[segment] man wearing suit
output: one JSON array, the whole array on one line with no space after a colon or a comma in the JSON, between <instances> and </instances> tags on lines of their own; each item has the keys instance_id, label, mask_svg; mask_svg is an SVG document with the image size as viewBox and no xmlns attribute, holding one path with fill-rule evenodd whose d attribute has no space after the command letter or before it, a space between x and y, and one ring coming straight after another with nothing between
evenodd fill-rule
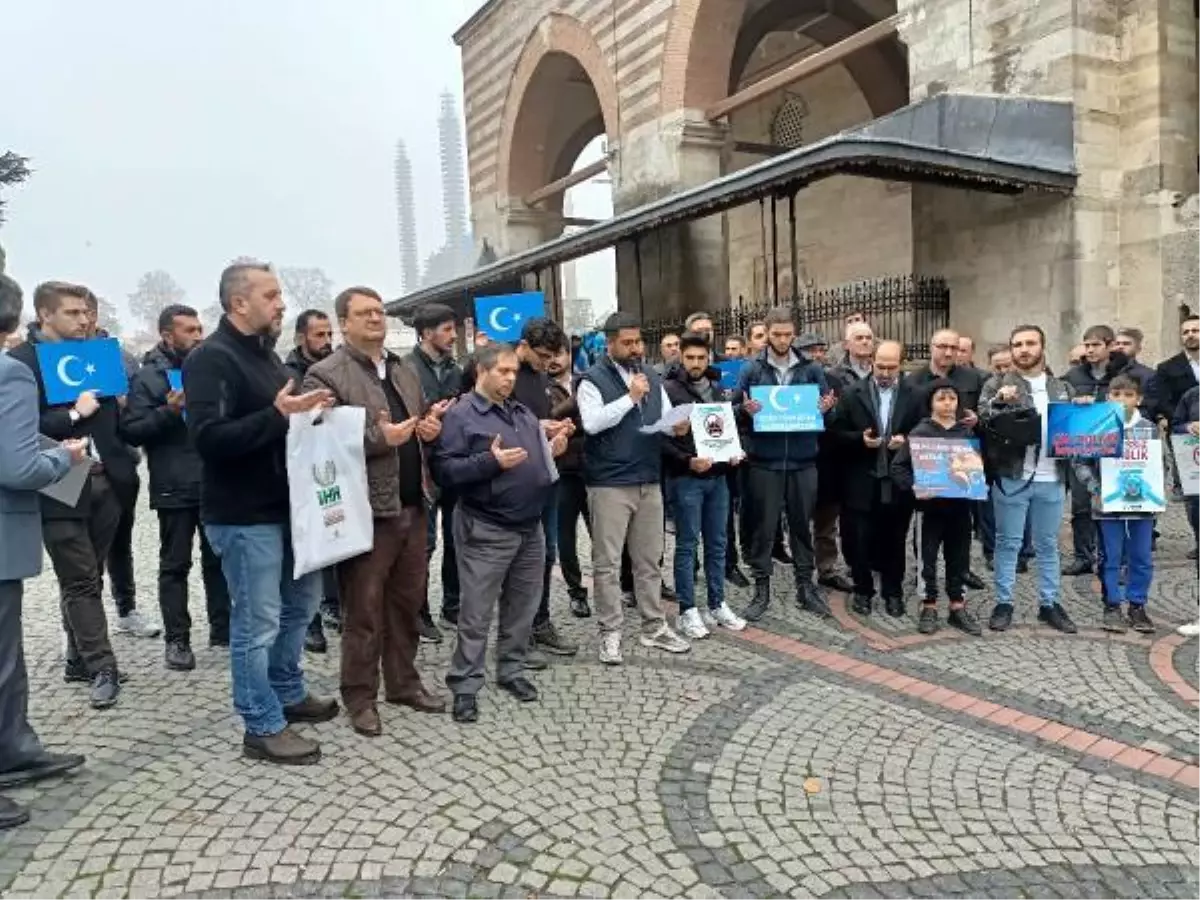
<instances>
[{"instance_id":1,"label":"man wearing suit","mask_svg":"<svg viewBox=\"0 0 1200 900\"><path fill-rule=\"evenodd\" d=\"M38 439L38 386L29 370L8 355L0 354L0 443L0 788L7 788L72 771L84 763L83 756L47 753L27 720L28 682L23 654L22 623L23 579L35 576L41 571L42 556L39 500L36 491L65 476L71 465L84 459L87 447L83 441L68 441L58 448L40 451ZM22 293L17 283L0 274L0 343L17 328L22 305ZM0 795L0 831L28 821L28 812Z\"/></svg>"},{"instance_id":2,"label":"man wearing suit","mask_svg":"<svg viewBox=\"0 0 1200 900\"><path fill-rule=\"evenodd\" d=\"M58 578L68 642L65 673L66 681L91 683L91 705L98 709L115 705L119 691L117 664L109 638L102 596L104 567L123 509L130 505L138 487L135 456L119 435L120 408L115 397L99 398L91 391L82 392L73 403L52 405L47 402L37 348L42 343L85 339L89 329L88 288L63 282L46 282L36 289L33 300L40 327L29 329L29 340L9 354L32 370L39 392L39 431L51 439L85 438L93 467L76 505L71 507L46 497L41 497L43 539Z\"/></svg>"},{"instance_id":3,"label":"man wearing suit","mask_svg":"<svg viewBox=\"0 0 1200 900\"><path fill-rule=\"evenodd\" d=\"M1183 396L1191 388L1197 386L1200 375L1200 316L1190 315L1181 324L1181 337L1182 351L1162 362L1156 368L1156 383L1159 406L1155 417L1170 420Z\"/></svg>"},{"instance_id":4,"label":"man wearing suit","mask_svg":"<svg viewBox=\"0 0 1200 900\"><path fill-rule=\"evenodd\" d=\"M904 616L903 581L905 566L905 541L912 515L912 496L892 482L891 463L896 453L904 446L907 432L919 421L917 391L900 376L902 348L897 342L883 341L875 352L872 376L857 381L843 392L830 426L844 452L843 523L844 549L854 584L853 608L860 615L870 615L875 591L872 562L877 563L881 577L880 590L889 616Z\"/></svg>"}]
</instances>

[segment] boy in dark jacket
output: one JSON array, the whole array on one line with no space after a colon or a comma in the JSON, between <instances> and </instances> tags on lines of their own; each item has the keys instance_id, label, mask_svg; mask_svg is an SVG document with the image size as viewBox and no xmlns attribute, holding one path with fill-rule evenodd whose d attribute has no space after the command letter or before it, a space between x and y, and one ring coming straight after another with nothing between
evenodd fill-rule
<instances>
[{"instance_id":1,"label":"boy in dark jacket","mask_svg":"<svg viewBox=\"0 0 1200 900\"><path fill-rule=\"evenodd\" d=\"M1155 629L1145 610L1153 574L1152 541L1155 514L1123 512L1106 513L1102 511L1100 458L1075 458L1072 463L1076 477L1092 498L1093 518L1097 521L1099 537L1103 547L1100 574L1106 606L1102 624L1103 630L1120 633L1126 630L1127 624L1142 633L1152 633ZM1123 374L1114 377L1108 387L1108 399L1124 406L1126 437L1149 439L1157 437L1157 430L1137 409L1143 402L1142 387L1136 378ZM1128 576L1125 591L1128 602L1128 621L1122 613L1120 572L1123 560L1127 562Z\"/></svg>"},{"instance_id":2,"label":"boy in dark jacket","mask_svg":"<svg viewBox=\"0 0 1200 900\"><path fill-rule=\"evenodd\" d=\"M926 592L917 627L923 635L938 631L937 594L937 558L940 547L945 560L946 590L949 601L948 624L976 637L983 633L980 624L965 605L964 578L969 569L971 530L971 501L954 498L929 498L915 485L910 444L906 441L892 462L892 480L900 487L913 491L922 514L921 538L922 576ZM972 430L956 418L960 394L952 381L943 377L928 384L927 400L930 414L909 432L908 438L965 439L972 437Z\"/></svg>"},{"instance_id":3,"label":"boy in dark jacket","mask_svg":"<svg viewBox=\"0 0 1200 900\"><path fill-rule=\"evenodd\" d=\"M675 510L676 538L674 561L674 583L679 605L679 630L690 639L703 639L718 625L736 631L744 629L746 623L723 602L729 495L727 478L731 465L698 456L694 436L690 432L681 436L664 436L662 445L664 474ZM681 363L670 368L664 387L673 406L728 402L728 393L720 387L720 372L710 367L711 355L707 339L703 334L687 332L680 341ZM708 608L703 614L695 608L695 570L697 543L703 541Z\"/></svg>"}]
</instances>

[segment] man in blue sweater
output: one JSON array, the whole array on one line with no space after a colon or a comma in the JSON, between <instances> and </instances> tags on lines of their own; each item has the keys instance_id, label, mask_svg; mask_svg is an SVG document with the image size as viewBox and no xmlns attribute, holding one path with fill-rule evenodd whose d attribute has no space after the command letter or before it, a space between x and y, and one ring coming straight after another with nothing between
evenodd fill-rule
<instances>
[{"instance_id":1,"label":"man in blue sweater","mask_svg":"<svg viewBox=\"0 0 1200 900\"><path fill-rule=\"evenodd\" d=\"M754 583L754 598L743 615L750 621L757 621L765 614L771 599L772 548L781 511L786 515L797 588L797 601L801 607L822 616L830 615L829 607L814 581L815 559L811 523L816 504L818 485L817 463L818 449L817 433L777 432L754 432L748 433L746 485L748 500L755 512L751 525L750 544L746 557ZM767 345L759 356L742 369L734 399L739 413L752 429L753 415L761 410L761 404L751 398L752 387L817 384L821 395L821 410L826 413L835 401L821 365L811 361L793 348L796 330L790 309L777 306L766 317Z\"/></svg>"}]
</instances>

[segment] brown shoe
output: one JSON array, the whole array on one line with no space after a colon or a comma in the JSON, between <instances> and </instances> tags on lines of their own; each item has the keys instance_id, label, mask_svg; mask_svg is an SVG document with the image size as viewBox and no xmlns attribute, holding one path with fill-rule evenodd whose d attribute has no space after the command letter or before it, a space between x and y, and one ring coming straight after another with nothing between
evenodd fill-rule
<instances>
[{"instance_id":1,"label":"brown shoe","mask_svg":"<svg viewBox=\"0 0 1200 900\"><path fill-rule=\"evenodd\" d=\"M319 745L315 742L302 737L288 726L276 734L264 736L245 735L243 741L243 752L245 757L286 765L303 765L314 764L320 760L321 754Z\"/></svg>"},{"instance_id":2,"label":"brown shoe","mask_svg":"<svg viewBox=\"0 0 1200 900\"><path fill-rule=\"evenodd\" d=\"M318 723L332 720L338 714L339 706L335 699L322 699L309 694L299 703L284 707L283 711L286 719L290 723Z\"/></svg>"},{"instance_id":3,"label":"brown shoe","mask_svg":"<svg viewBox=\"0 0 1200 900\"><path fill-rule=\"evenodd\" d=\"M353 730L364 736L371 737L379 737L382 733L382 725L376 708L372 706L350 714L350 722Z\"/></svg>"},{"instance_id":4,"label":"brown shoe","mask_svg":"<svg viewBox=\"0 0 1200 900\"><path fill-rule=\"evenodd\" d=\"M395 698L387 697L387 702L396 705L406 706L421 712L439 714L444 713L446 709L446 704L444 700L433 695L422 688L415 693L405 697Z\"/></svg>"}]
</instances>

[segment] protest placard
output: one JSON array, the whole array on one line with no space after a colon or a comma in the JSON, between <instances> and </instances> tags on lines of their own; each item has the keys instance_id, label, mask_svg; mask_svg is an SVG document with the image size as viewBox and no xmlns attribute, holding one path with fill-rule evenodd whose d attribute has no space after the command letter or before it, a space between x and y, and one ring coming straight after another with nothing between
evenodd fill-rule
<instances>
[{"instance_id":1,"label":"protest placard","mask_svg":"<svg viewBox=\"0 0 1200 900\"><path fill-rule=\"evenodd\" d=\"M1184 495L1189 496L1195 496L1200 495L1200 436L1188 434L1173 434L1171 438L1175 461Z\"/></svg>"},{"instance_id":2,"label":"protest placard","mask_svg":"<svg viewBox=\"0 0 1200 900\"><path fill-rule=\"evenodd\" d=\"M921 499L956 499L983 500L987 498L988 492L979 441L975 439L957 438L911 437L909 443L914 479L914 495Z\"/></svg>"},{"instance_id":3,"label":"protest placard","mask_svg":"<svg viewBox=\"0 0 1200 900\"><path fill-rule=\"evenodd\" d=\"M1047 431L1047 443L1050 456L1056 458L1082 457L1091 458L1118 458L1122 456L1123 428L1123 409L1120 404L1109 402L1086 404L1050 403L1048 408Z\"/></svg>"},{"instance_id":4,"label":"protest placard","mask_svg":"<svg viewBox=\"0 0 1200 900\"><path fill-rule=\"evenodd\" d=\"M1100 463L1101 487L1101 510L1106 513L1154 513L1166 511L1162 441L1155 439L1126 437L1123 442L1123 454L1121 458L1101 458Z\"/></svg>"},{"instance_id":5,"label":"protest placard","mask_svg":"<svg viewBox=\"0 0 1200 900\"><path fill-rule=\"evenodd\" d=\"M823 415L819 407L820 387L813 384L783 386L753 386L750 390L751 399L761 403L762 409L753 416L753 427L756 432L817 432L824 431Z\"/></svg>"},{"instance_id":6,"label":"protest placard","mask_svg":"<svg viewBox=\"0 0 1200 900\"><path fill-rule=\"evenodd\" d=\"M691 430L695 445L697 457L710 459L714 462L729 462L743 454L731 404L727 402L712 404L693 404L691 411Z\"/></svg>"}]
</instances>

